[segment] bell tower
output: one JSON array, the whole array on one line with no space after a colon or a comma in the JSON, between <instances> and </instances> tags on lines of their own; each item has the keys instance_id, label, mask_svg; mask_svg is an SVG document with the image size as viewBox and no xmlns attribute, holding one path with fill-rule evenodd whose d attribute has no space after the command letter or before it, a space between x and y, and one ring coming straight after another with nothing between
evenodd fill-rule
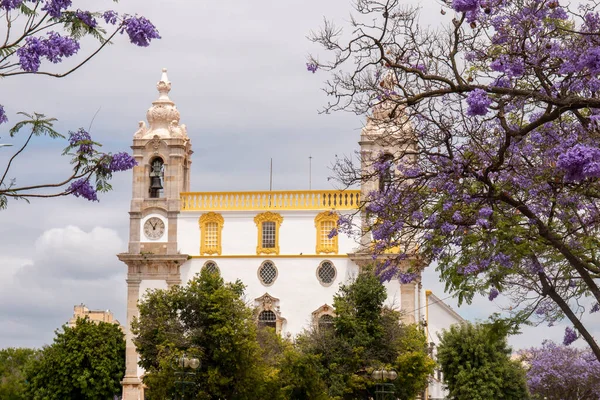
<instances>
[{"instance_id":1,"label":"bell tower","mask_svg":"<svg viewBox=\"0 0 600 400\"><path fill-rule=\"evenodd\" d=\"M189 257L184 254L178 254L177 229L177 220L180 210L180 193L189 191L191 156L191 141L187 135L186 126L180 124L180 115L174 103L169 97L171 83L167 76L167 70L163 68L160 80L157 84L159 95L148 110L146 115L149 126L143 121L139 121L139 128L133 136L133 155L138 164L133 169L132 198L130 208L130 226L128 252L119 254L118 258L128 266L127 283L126 368L125 376L122 382L123 390L123 400L143 400L143 389L138 373L138 356L133 343L130 329L133 318L138 315L137 303L140 297L140 284L146 280L157 280L165 282L168 287L181 283L180 267Z\"/></svg>"},{"instance_id":2,"label":"bell tower","mask_svg":"<svg viewBox=\"0 0 600 400\"><path fill-rule=\"evenodd\" d=\"M395 166L400 159L404 163L416 162L417 142L415 134L402 108L396 100L399 96L393 91L397 83L394 73L390 72L383 79L381 85L385 95L378 104L373 107L372 114L367 117L367 121L361 132L361 136L359 141L361 162L361 198L367 201L378 192L384 192L393 184L394 178L399 172ZM400 307L404 314L404 321L408 323L418 322L417 309L414 302L420 298L421 280L420 274L415 281L403 284L396 277L386 284L389 293L400 289ZM361 234L359 250L353 255L353 260L362 266L373 263L373 248L374 244L371 233L371 222L363 209L361 213ZM407 271L409 264L417 260L416 252L412 259L398 260L393 258L398 254L398 249L390 249L377 256L377 261L382 263L387 259L393 259L399 271Z\"/></svg>"}]
</instances>

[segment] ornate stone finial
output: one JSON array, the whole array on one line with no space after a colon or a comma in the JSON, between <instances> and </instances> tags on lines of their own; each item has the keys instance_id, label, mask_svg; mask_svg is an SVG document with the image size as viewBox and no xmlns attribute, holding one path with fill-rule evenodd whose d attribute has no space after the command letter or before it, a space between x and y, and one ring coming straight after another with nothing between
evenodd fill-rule
<instances>
[{"instance_id":1,"label":"ornate stone finial","mask_svg":"<svg viewBox=\"0 0 600 400\"><path fill-rule=\"evenodd\" d=\"M168 94L171 89L171 83L168 78L167 73L167 69L163 67L162 72L161 78L160 80L157 84L157 88L159 92L159 97L158 101L167 102L173 102L169 99Z\"/></svg>"},{"instance_id":2,"label":"ornate stone finial","mask_svg":"<svg viewBox=\"0 0 600 400\"><path fill-rule=\"evenodd\" d=\"M140 124L139 128L134 137L137 139L150 139L157 136L161 139L170 138L187 138L187 133L184 125L179 125L180 115L174 103L169 97L169 93L171 89L171 83L167 75L167 69L163 67L160 79L156 86L159 93L158 99L153 102L151 107L147 110L147 119L149 123L148 127Z\"/></svg>"}]
</instances>

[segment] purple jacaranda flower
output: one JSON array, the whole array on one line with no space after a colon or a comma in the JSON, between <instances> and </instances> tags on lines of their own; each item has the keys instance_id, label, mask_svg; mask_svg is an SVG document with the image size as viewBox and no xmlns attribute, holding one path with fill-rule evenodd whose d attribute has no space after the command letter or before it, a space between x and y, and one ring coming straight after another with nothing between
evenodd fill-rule
<instances>
[{"instance_id":1,"label":"purple jacaranda flower","mask_svg":"<svg viewBox=\"0 0 600 400\"><path fill-rule=\"evenodd\" d=\"M96 190L90 184L88 179L84 178L72 182L68 189L75 197L82 197L90 201L98 201Z\"/></svg>"},{"instance_id":2,"label":"purple jacaranda flower","mask_svg":"<svg viewBox=\"0 0 600 400\"><path fill-rule=\"evenodd\" d=\"M89 154L93 152L93 143L90 134L81 127L78 131L74 132L69 132L69 144L74 147L79 146L77 152L81 154Z\"/></svg>"},{"instance_id":3,"label":"purple jacaranda flower","mask_svg":"<svg viewBox=\"0 0 600 400\"><path fill-rule=\"evenodd\" d=\"M0 8L1 8L7 11L18 8L23 2L23 0L0 0Z\"/></svg>"},{"instance_id":4,"label":"purple jacaranda flower","mask_svg":"<svg viewBox=\"0 0 600 400\"><path fill-rule=\"evenodd\" d=\"M317 69L318 69L318 65L314 63L306 63L306 67L309 72L316 73Z\"/></svg>"},{"instance_id":5,"label":"purple jacaranda flower","mask_svg":"<svg viewBox=\"0 0 600 400\"><path fill-rule=\"evenodd\" d=\"M109 170L113 172L129 170L138 164L132 156L125 152L120 152L113 155L109 166Z\"/></svg>"},{"instance_id":6,"label":"purple jacaranda flower","mask_svg":"<svg viewBox=\"0 0 600 400\"><path fill-rule=\"evenodd\" d=\"M400 272L398 275L398 276L400 283L405 284L411 283L412 282L416 279L418 275L415 273L404 273Z\"/></svg>"},{"instance_id":7,"label":"purple jacaranda flower","mask_svg":"<svg viewBox=\"0 0 600 400\"><path fill-rule=\"evenodd\" d=\"M600 178L600 149L595 147L591 147L581 144L577 144L558 157L557 167L565 172L565 180L574 182L589 178Z\"/></svg>"},{"instance_id":8,"label":"purple jacaranda flower","mask_svg":"<svg viewBox=\"0 0 600 400\"><path fill-rule=\"evenodd\" d=\"M493 214L493 210L489 207L485 206L480 209L478 213L480 217L484 218L488 218Z\"/></svg>"},{"instance_id":9,"label":"purple jacaranda flower","mask_svg":"<svg viewBox=\"0 0 600 400\"><path fill-rule=\"evenodd\" d=\"M424 216L423 212L419 211L414 211L412 214L412 219L416 221L419 221L423 220Z\"/></svg>"},{"instance_id":10,"label":"purple jacaranda flower","mask_svg":"<svg viewBox=\"0 0 600 400\"><path fill-rule=\"evenodd\" d=\"M73 2L70 0L45 0L45 5L40 9L43 11L47 11L50 16L54 18L58 18L62 15L62 11L67 9Z\"/></svg>"},{"instance_id":11,"label":"purple jacaranda flower","mask_svg":"<svg viewBox=\"0 0 600 400\"><path fill-rule=\"evenodd\" d=\"M489 301L493 301L499 294L499 292L496 288L492 288L489 293L488 298Z\"/></svg>"},{"instance_id":12,"label":"purple jacaranda flower","mask_svg":"<svg viewBox=\"0 0 600 400\"><path fill-rule=\"evenodd\" d=\"M567 346L568 346L578 339L578 337L577 332L573 329L569 327L567 327L566 326L563 340L563 344Z\"/></svg>"},{"instance_id":13,"label":"purple jacaranda flower","mask_svg":"<svg viewBox=\"0 0 600 400\"><path fill-rule=\"evenodd\" d=\"M589 314L593 313L597 313L596 312L600 311L600 303L596 302L591 308L589 312L591 313Z\"/></svg>"},{"instance_id":14,"label":"purple jacaranda flower","mask_svg":"<svg viewBox=\"0 0 600 400\"><path fill-rule=\"evenodd\" d=\"M329 232L328 237L330 239L331 239L338 235L338 230L335 228L334 228Z\"/></svg>"},{"instance_id":15,"label":"purple jacaranda flower","mask_svg":"<svg viewBox=\"0 0 600 400\"><path fill-rule=\"evenodd\" d=\"M87 25L91 28L93 28L97 26L97 22L90 12L86 11L77 10L75 14L77 18Z\"/></svg>"},{"instance_id":16,"label":"purple jacaranda flower","mask_svg":"<svg viewBox=\"0 0 600 400\"><path fill-rule=\"evenodd\" d=\"M453 0L452 5L452 7L455 11L460 12L465 12L472 11L476 10L479 6L479 0Z\"/></svg>"},{"instance_id":17,"label":"purple jacaranda flower","mask_svg":"<svg viewBox=\"0 0 600 400\"><path fill-rule=\"evenodd\" d=\"M441 232L446 235L452 233L456 227L456 225L451 224L447 222L443 222L440 227Z\"/></svg>"},{"instance_id":18,"label":"purple jacaranda flower","mask_svg":"<svg viewBox=\"0 0 600 400\"><path fill-rule=\"evenodd\" d=\"M159 39L161 38L157 29L149 20L141 16L126 16L123 21L123 28L121 29L121 33L127 32L131 42L141 47L147 47L152 39Z\"/></svg>"},{"instance_id":19,"label":"purple jacaranda flower","mask_svg":"<svg viewBox=\"0 0 600 400\"><path fill-rule=\"evenodd\" d=\"M467 115L472 116L482 116L487 114L489 110L489 106L491 105L492 101L484 90L480 89L475 89L468 94L466 101L468 105Z\"/></svg>"},{"instance_id":20,"label":"purple jacaranda flower","mask_svg":"<svg viewBox=\"0 0 600 400\"><path fill-rule=\"evenodd\" d=\"M113 25L115 25L118 19L118 13L112 10L109 10L103 13L103 17L106 23Z\"/></svg>"},{"instance_id":21,"label":"purple jacaranda flower","mask_svg":"<svg viewBox=\"0 0 600 400\"><path fill-rule=\"evenodd\" d=\"M18 49L17 53L21 67L24 71L31 72L37 72L41 64L41 58L45 57L50 61L54 63L60 63L63 57L69 57L75 54L79 49L79 43L75 40L69 37L64 37L55 32L48 32L48 38L30 37L26 38L26 42L24 46Z\"/></svg>"},{"instance_id":22,"label":"purple jacaranda flower","mask_svg":"<svg viewBox=\"0 0 600 400\"><path fill-rule=\"evenodd\" d=\"M7 117L3 106L1 104L0 107L0 124L8 122L8 118Z\"/></svg>"},{"instance_id":23,"label":"purple jacaranda flower","mask_svg":"<svg viewBox=\"0 0 600 400\"><path fill-rule=\"evenodd\" d=\"M458 210L457 210L453 213L452 218L452 220L455 222L462 222L462 216L460 211Z\"/></svg>"}]
</instances>

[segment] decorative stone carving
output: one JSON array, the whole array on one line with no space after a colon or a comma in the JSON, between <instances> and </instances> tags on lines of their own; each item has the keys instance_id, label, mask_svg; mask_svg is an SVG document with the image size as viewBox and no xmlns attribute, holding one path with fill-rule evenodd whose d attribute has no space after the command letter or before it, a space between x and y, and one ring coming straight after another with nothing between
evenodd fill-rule
<instances>
[{"instance_id":1,"label":"decorative stone carving","mask_svg":"<svg viewBox=\"0 0 600 400\"><path fill-rule=\"evenodd\" d=\"M145 121L139 121L139 127L137 131L135 132L134 137L135 139L139 139L143 137L147 130L147 127Z\"/></svg>"},{"instance_id":2,"label":"decorative stone carving","mask_svg":"<svg viewBox=\"0 0 600 400\"><path fill-rule=\"evenodd\" d=\"M276 316L276 333L281 333L283 324L286 320L281 315L279 304L279 299L273 297L266 292L264 295L260 297L255 299L255 305L257 308L256 316L257 322L259 316L262 311L272 311Z\"/></svg>"},{"instance_id":3,"label":"decorative stone carving","mask_svg":"<svg viewBox=\"0 0 600 400\"><path fill-rule=\"evenodd\" d=\"M161 79L157 84L157 88L159 93L159 97L148 110L146 116L150 126L147 129L140 121L140 127L133 137L137 139L148 139L157 136L161 138L187 138L187 134L185 125L179 125L180 118L180 114L176 107L174 102L170 99L168 95L171 89L171 83L167 76L167 70L163 68Z\"/></svg>"}]
</instances>

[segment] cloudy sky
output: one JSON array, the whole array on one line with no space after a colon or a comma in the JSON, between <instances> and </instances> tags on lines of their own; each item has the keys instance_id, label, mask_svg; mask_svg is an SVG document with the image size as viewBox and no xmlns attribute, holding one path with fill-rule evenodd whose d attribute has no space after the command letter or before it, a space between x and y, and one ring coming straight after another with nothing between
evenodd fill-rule
<instances>
[{"instance_id":1,"label":"cloudy sky","mask_svg":"<svg viewBox=\"0 0 600 400\"><path fill-rule=\"evenodd\" d=\"M11 123L18 121L17 111L38 112L58 118L57 129L63 132L91 126L91 133L109 152L128 150L138 122L157 95L155 85L164 66L172 83L171 99L175 101L193 142L192 191L265 190L269 188L269 159L274 159L274 189L308 189L308 156L312 156L312 188L332 189L330 167L336 155L351 155L356 149L363 118L348 114L321 115L317 111L328 101L321 89L327 73L308 74L305 65L308 53L319 54L320 50L305 37L321 25L324 15L346 26L351 8L351 0L233 0L211 1L183 0L124 0L117 4L107 0L94 2L101 10L117 7L118 12L141 13L158 26L162 38L147 48L137 48L121 35L87 65L68 78L54 79L38 76L12 77L1 81L0 104L4 105ZM84 303L92 309L111 309L119 320L125 321L125 267L114 255L126 250L131 177L129 172L115 176L113 192L101 195L100 204L74 198L9 202L8 210L0 211L0 348L11 346L40 346L52 341L54 330L69 320L75 304ZM35 141L13 167L13 175L20 183L57 181L69 172L68 160L59 157L65 142ZM527 331L512 342L519 347L539 344L543 338L561 340L563 327ZM469 319L484 318L498 309L495 304L481 298L473 306L457 310ZM424 287L432 289L441 298L446 297L432 267L425 274ZM421 3L430 19L440 14L438 3ZM11 124L0 125L0 142L20 143L18 138L11 142L6 133ZM12 149L0 147L0 167L5 165ZM79 56L91 53L93 43L85 42Z\"/></svg>"}]
</instances>

